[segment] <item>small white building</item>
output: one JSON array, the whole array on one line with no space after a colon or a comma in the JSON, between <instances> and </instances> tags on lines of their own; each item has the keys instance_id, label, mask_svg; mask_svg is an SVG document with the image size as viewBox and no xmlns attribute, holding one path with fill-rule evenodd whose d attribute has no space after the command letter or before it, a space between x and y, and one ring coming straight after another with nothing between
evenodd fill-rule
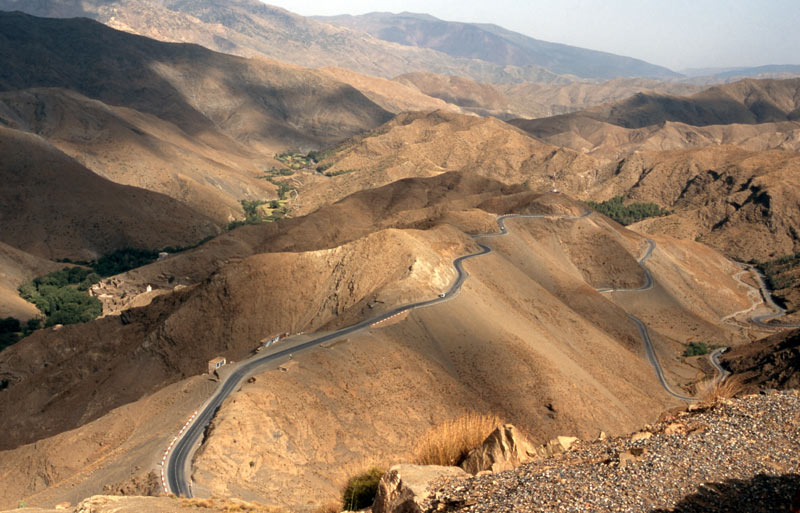
<instances>
[{"instance_id":1,"label":"small white building","mask_svg":"<svg viewBox=\"0 0 800 513\"><path fill-rule=\"evenodd\" d=\"M218 369L223 366L227 363L225 357L217 357L208 361L208 373L211 374L215 372Z\"/></svg>"}]
</instances>

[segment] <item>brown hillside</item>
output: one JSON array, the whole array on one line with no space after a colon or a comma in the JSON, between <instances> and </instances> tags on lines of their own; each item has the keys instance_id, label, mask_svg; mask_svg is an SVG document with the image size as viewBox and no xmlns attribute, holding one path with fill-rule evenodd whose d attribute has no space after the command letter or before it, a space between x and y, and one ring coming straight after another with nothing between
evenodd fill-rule
<instances>
[{"instance_id":1,"label":"brown hillside","mask_svg":"<svg viewBox=\"0 0 800 513\"><path fill-rule=\"evenodd\" d=\"M597 219L574 221L510 220L512 235L488 242L498 253L466 264L470 279L456 299L440 306L414 312L405 320L361 334L312 353L294 356L295 363L259 375L223 406L194 468L195 484L209 494L251 496L267 503L299 507L309 501L320 504L338 495L338 484L361 465L408 460L413 443L432 424L457 416L465 410L493 411L529 431L539 443L562 433L594 439L601 429L609 433L630 431L641 422L650 422L670 400L659 387L645 361L634 327L620 307L592 290L584 280L588 274L602 283L601 272L620 283L633 283L639 273L634 263L642 238ZM721 326L715 311L728 312L745 304L737 284L724 274L735 268L718 256L691 263L713 266L714 283L702 282L702 291L687 285L686 279L706 277L680 262L683 250L664 239L654 259L667 273L656 272L657 280L669 280L669 286L629 299L643 304L636 312L651 321L661 361L668 365L671 382L686 382L697 374L674 361L688 340L709 337L724 343L739 342L743 339ZM712 312L694 313L697 303L707 300ZM618 262L617 268L607 268L603 259ZM594 261L584 255L594 251Z\"/></svg>"},{"instance_id":2,"label":"brown hillside","mask_svg":"<svg viewBox=\"0 0 800 513\"><path fill-rule=\"evenodd\" d=\"M677 82L666 82L641 78L618 78L603 82L573 82L565 84L528 83L514 84L499 84L495 86L507 98L512 111L525 118L536 118L560 115L593 107L605 103L618 101L640 92L653 92L672 95L684 95L698 92L700 86Z\"/></svg>"},{"instance_id":3,"label":"brown hillside","mask_svg":"<svg viewBox=\"0 0 800 513\"><path fill-rule=\"evenodd\" d=\"M754 393L766 389L795 389L800 388L800 374L796 371L800 365L800 330L782 332L748 344L733 349L725 353L721 360L724 366L739 377L745 387L746 392Z\"/></svg>"},{"instance_id":4,"label":"brown hillside","mask_svg":"<svg viewBox=\"0 0 800 513\"><path fill-rule=\"evenodd\" d=\"M558 76L541 68L509 66L474 59L454 57L438 51L385 42L370 35L306 18L256 0L197 0L189 2L177 0L47 0L32 2L26 0L0 0L0 10L18 10L38 16L59 17L86 17L95 19L114 28L165 41L194 43L217 51L249 57L259 56L308 67L338 66L360 73L388 78L421 69L438 73L466 75L482 81L535 80L539 78L558 80Z\"/></svg>"},{"instance_id":5,"label":"brown hillside","mask_svg":"<svg viewBox=\"0 0 800 513\"><path fill-rule=\"evenodd\" d=\"M291 504L318 503L336 492L335 481L368 454L391 458L406 455L414 438L436 422L468 408L499 411L543 439L559 433L593 437L601 430L621 433L653 418L673 400L665 395L645 357L636 329L614 298L593 292L592 287L607 284L636 285L643 276L635 261L644 246L642 237L595 216L577 221L511 220L512 235L489 241L496 253L468 263L469 280L461 293L446 304L412 313L407 320L354 336L349 341L294 357L298 366L261 375L224 406L194 472L198 486L208 490ZM72 497L75 489L96 494L142 462L144 444L156 453L146 465L155 465L172 435L159 415L126 422L141 407L132 402L180 377L202 372L209 356L222 354L239 361L268 333L339 326L407 300L434 295L454 277L450 259L475 249L473 240L453 226L438 225L429 230L383 230L341 246L295 253L272 253L231 260L202 283L155 299L150 306L83 325L38 333L0 354L0 375L13 380L2 405L18 404L13 414L0 410L7 447L99 419L91 427L94 438L76 449L73 440L84 440L81 429L4 452L1 459L13 469L23 456L28 466L53 472L51 489L26 480L1 481L9 488L1 495L38 501ZM662 363L675 387L695 380L697 371L675 360L687 341L698 337L730 344L742 339L714 316L742 309L749 301L738 283L726 276L732 265L708 249L699 262L685 256L698 250L663 239L653 257L655 279L666 286L637 297L643 305L669 300L669 309L648 313ZM491 181L453 182L449 189L441 181L464 175L450 174L431 179L399 182L381 190L382 201L366 201L366 192L331 207L354 216L370 204L376 219L413 224L445 215L478 232L491 228L494 219L483 208L573 214L582 208L560 195L493 194ZM315 215L320 244L341 237L335 209L305 217L309 231ZM259 233L285 224L239 229L227 235L254 244ZM75 450L86 457L89 472L79 472L62 455ZM162 395L143 412L164 411L171 397ZM429 194L398 194L411 184L418 187L430 181ZM196 388L178 387L173 393L194 402ZM129 405L106 417L112 406ZM104 481L103 468L115 472ZM280 236L263 244L280 244Z\"/></svg>"},{"instance_id":6,"label":"brown hillside","mask_svg":"<svg viewBox=\"0 0 800 513\"><path fill-rule=\"evenodd\" d=\"M223 224L241 216L240 199L274 199L274 185L259 179L264 169L278 165L271 157L287 148L318 148L375 127L392 117L356 90L321 73L279 63L222 55L194 45L167 44L116 31L87 19L63 20L36 18L18 13L0 13L0 55L6 64L0 74L0 119L5 125L38 133L97 173L118 182L168 194ZM83 42L64 46L63 39Z\"/></svg>"},{"instance_id":7,"label":"brown hillside","mask_svg":"<svg viewBox=\"0 0 800 513\"><path fill-rule=\"evenodd\" d=\"M647 219L637 225L635 229L653 233L666 233L677 237L698 239L740 260L765 260L800 251L800 241L797 236L800 225L800 190L797 178L800 173L800 161L796 153L775 151L754 153L730 147L722 147L657 153L637 154L621 162L609 181L595 189L595 196L602 199L627 191L630 198L639 201L651 201L675 211L671 216Z\"/></svg>"},{"instance_id":8,"label":"brown hillside","mask_svg":"<svg viewBox=\"0 0 800 513\"><path fill-rule=\"evenodd\" d=\"M346 83L357 89L374 102L386 110L395 114L407 111L423 111L440 109L461 112L460 108L434 96L426 94L413 86L399 83L395 80L391 80L383 78L364 75L343 68L325 67L318 70L341 82Z\"/></svg>"},{"instance_id":9,"label":"brown hillside","mask_svg":"<svg viewBox=\"0 0 800 513\"><path fill-rule=\"evenodd\" d=\"M304 213L310 206L332 202L360 190L376 187L407 177L429 177L452 171L472 173L508 184L523 184L526 180L533 190L549 190L552 186L552 177L557 175L564 180L563 189L577 192L582 190L591 178L596 162L575 152L543 144L529 137L523 132L495 118L481 118L437 111L425 113L403 113L379 129L342 145L326 163L332 164L329 172L352 170L356 171L314 183L304 192L302 202L297 208Z\"/></svg>"},{"instance_id":10,"label":"brown hillside","mask_svg":"<svg viewBox=\"0 0 800 513\"><path fill-rule=\"evenodd\" d=\"M51 258L93 259L102 254L126 247L157 248L178 245L190 245L207 236L217 233L218 228L210 219L166 196L141 189L116 184L96 175L50 145L40 137L27 133L0 127L0 180L4 185L0 192L0 239L37 256Z\"/></svg>"},{"instance_id":11,"label":"brown hillside","mask_svg":"<svg viewBox=\"0 0 800 513\"><path fill-rule=\"evenodd\" d=\"M199 46L163 43L113 30L99 23L84 19L64 20L36 18L18 13L1 13L0 18L0 35L5 41L0 50L0 55L6 64L0 78L2 91L35 87L58 87L72 90L111 105L123 106L154 115L173 123L190 135L203 139L204 132L215 133L218 129L227 135L256 147L263 145L274 148L276 144L304 146L335 141L386 121L391 116L352 88L303 69L261 60L244 59L209 51ZM64 38L84 42L80 45L62 45Z\"/></svg>"},{"instance_id":12,"label":"brown hillside","mask_svg":"<svg viewBox=\"0 0 800 513\"><path fill-rule=\"evenodd\" d=\"M543 144L497 119L485 119L437 111L429 113L402 114L379 129L338 147L335 154L325 161L333 172L349 171L342 175L308 182L296 206L298 213L304 213L358 191L376 187L407 177L429 177L452 171L482 176L509 184L525 184L533 190L544 191L553 187L584 200L600 201L622 194L633 201L653 202L674 212L673 216L645 221L638 229L692 239L699 238L721 251L740 260L765 259L797 251L798 233L796 177L798 171L796 153L779 151L761 152L747 151L728 146L715 146L690 150L642 152L617 160L598 159L569 150Z\"/></svg>"},{"instance_id":13,"label":"brown hillside","mask_svg":"<svg viewBox=\"0 0 800 513\"><path fill-rule=\"evenodd\" d=\"M30 318L39 316L41 312L32 304L27 302L20 297L17 289L21 283L39 276L61 269L63 265L37 257L0 242L0 318L13 317L24 321Z\"/></svg>"},{"instance_id":14,"label":"brown hillside","mask_svg":"<svg viewBox=\"0 0 800 513\"><path fill-rule=\"evenodd\" d=\"M135 186L168 195L214 219L218 224L226 224L241 215L240 199L261 199L275 196L275 186L260 178L266 158L253 152L244 145L218 133L201 138L192 137L175 126L154 116L123 107L115 107L84 97L75 91L52 89L32 89L0 93L0 121L9 127L37 134L99 175L118 183Z\"/></svg>"},{"instance_id":15,"label":"brown hillside","mask_svg":"<svg viewBox=\"0 0 800 513\"><path fill-rule=\"evenodd\" d=\"M638 93L626 99L570 114L530 120L514 120L510 122L543 141L612 159L640 150L666 150L724 144L741 145L751 150L784 149L795 151L800 143L798 126L799 107L797 92L800 87L800 79L782 80L745 80L722 86L713 87L691 96L684 97L650 93Z\"/></svg>"},{"instance_id":16,"label":"brown hillside","mask_svg":"<svg viewBox=\"0 0 800 513\"><path fill-rule=\"evenodd\" d=\"M393 80L413 87L425 94L440 99L468 110L472 112L484 115L489 114L504 118L512 116L509 110L508 100L492 85L479 83L468 78L421 72L402 74Z\"/></svg>"}]
</instances>

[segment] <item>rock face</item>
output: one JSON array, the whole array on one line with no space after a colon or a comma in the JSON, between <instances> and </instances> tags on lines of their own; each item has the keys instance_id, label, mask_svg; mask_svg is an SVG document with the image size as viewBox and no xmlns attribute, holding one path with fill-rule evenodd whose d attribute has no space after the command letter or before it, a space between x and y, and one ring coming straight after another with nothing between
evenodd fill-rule
<instances>
[{"instance_id":1,"label":"rock face","mask_svg":"<svg viewBox=\"0 0 800 513\"><path fill-rule=\"evenodd\" d=\"M424 466L403 464L391 467L381 479L375 501L372 507L372 513L418 513L422 511L422 502L429 497L432 490L432 486L435 481L467 478L470 476L458 467L432 466Z\"/></svg>"},{"instance_id":2,"label":"rock face","mask_svg":"<svg viewBox=\"0 0 800 513\"><path fill-rule=\"evenodd\" d=\"M473 475L483 471L499 472L515 468L520 465L537 459L539 452L516 427L510 424L506 424L495 429L481 445L472 450L461 464L461 468Z\"/></svg>"},{"instance_id":3,"label":"rock face","mask_svg":"<svg viewBox=\"0 0 800 513\"><path fill-rule=\"evenodd\" d=\"M499 427L489 435L481 445L472 450L461 464L461 468L473 475L486 471L497 472L514 469L522 464L563 452L568 451L577 438L573 437L561 436L549 441L545 446L534 446L514 425L507 424Z\"/></svg>"}]
</instances>

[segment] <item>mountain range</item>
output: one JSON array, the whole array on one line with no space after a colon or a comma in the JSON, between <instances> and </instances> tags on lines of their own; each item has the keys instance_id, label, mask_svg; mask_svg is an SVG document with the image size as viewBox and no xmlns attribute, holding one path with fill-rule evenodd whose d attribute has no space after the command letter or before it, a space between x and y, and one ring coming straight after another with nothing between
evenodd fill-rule
<instances>
[{"instance_id":1,"label":"mountain range","mask_svg":"<svg viewBox=\"0 0 800 513\"><path fill-rule=\"evenodd\" d=\"M609 448L633 431L686 422L668 435L670 443L715 434L692 424L685 403L736 385L700 349L736 348L722 362L748 380L748 391L792 385L798 333L785 331L800 315L796 285L800 246L800 78L743 80L706 87L641 61L543 42L489 25L453 23L415 14L308 19L253 0L1 0L0 41L0 336L0 428L0 509L31 505L44 512L170 511L341 512L341 488L355 473L412 459L419 439L465 412L496 414L541 447L567 435L581 438L576 447L610 435ZM100 319L8 334L9 315L23 321L44 315L17 293L20 284L69 265L83 266L116 250L156 250L146 264L79 286L103 305ZM194 498L119 498L162 494L176 438L191 425L200 438L186 468ZM632 475L652 440L641 432L624 467L620 453L592 464ZM241 380L226 381L243 362L271 355ZM762 269L786 315L770 302L770 293L748 261ZM230 395L218 406L203 409L221 382ZM364 326L323 342L318 337L360 323ZM577 451L568 451L541 464L569 463ZM728 480L731 468L711 460L708 466ZM691 407L702 414L724 402ZM697 486L714 489L716 476Z\"/></svg>"}]
</instances>

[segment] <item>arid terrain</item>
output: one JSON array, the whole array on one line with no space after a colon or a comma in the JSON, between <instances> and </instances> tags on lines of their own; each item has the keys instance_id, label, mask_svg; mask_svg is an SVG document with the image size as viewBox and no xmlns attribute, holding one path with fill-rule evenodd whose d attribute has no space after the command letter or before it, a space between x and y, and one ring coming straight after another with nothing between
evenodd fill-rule
<instances>
[{"instance_id":1,"label":"arid terrain","mask_svg":"<svg viewBox=\"0 0 800 513\"><path fill-rule=\"evenodd\" d=\"M440 511L459 511L471 506L513 512L516 499L550 494L548 487L526 488L542 472L597 478L595 501L646 465L664 465L672 481L642 483L653 492L680 482L657 507L692 506L702 487L678 473L691 450L704 451L693 481L748 480L767 467L786 475L797 461L779 462L794 428L777 429L769 463L746 459L741 473L722 472L713 454L733 455L737 447L708 449L717 432L740 442L762 411L776 424L796 415L796 391L732 400L730 396L797 388L800 246L800 82L791 66L695 70L687 77L641 60L533 39L494 25L450 22L414 13L306 18L256 0L0 0L0 336L0 510L86 513L183 511L300 513L341 512L342 487L358 472L416 461L416 444L443 423L468 413L490 415L526 436L531 447L562 447L517 470L476 477L467 488L438 488ZM165 492L181 439L191 425L197 435L185 465L193 499ZM92 317L62 322L46 315L67 303L60 286L96 305ZM55 277L31 281L68 266L82 281L58 285ZM310 348L303 345L333 332L338 336ZM101 273L103 256L121 265ZM241 381L228 378L259 362Z\"/></svg>"}]
</instances>

